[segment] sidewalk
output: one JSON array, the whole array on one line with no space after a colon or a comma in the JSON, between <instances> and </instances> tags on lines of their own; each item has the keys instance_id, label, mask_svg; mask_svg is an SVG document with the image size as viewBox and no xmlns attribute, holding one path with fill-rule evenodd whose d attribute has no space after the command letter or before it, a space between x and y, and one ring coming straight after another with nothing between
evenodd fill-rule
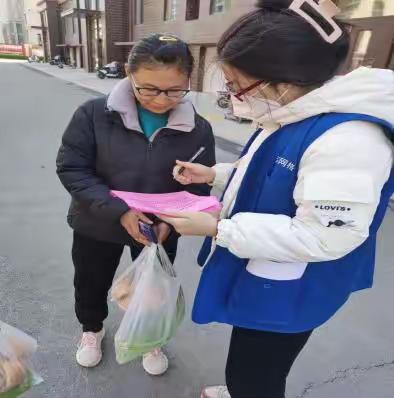
<instances>
[{"instance_id":1,"label":"sidewalk","mask_svg":"<svg viewBox=\"0 0 394 398\"><path fill-rule=\"evenodd\" d=\"M190 97L198 112L211 123L216 137L225 145L226 141L236 145L231 148L227 148L232 152L239 152L241 146L245 145L248 139L253 132L253 127L247 123L239 123L224 119L224 113L217 109L215 95L208 93L191 92ZM119 80L117 79L106 79L102 80L98 78L95 73L88 73L80 69L73 69L66 66L63 69L47 64L26 63L23 65L37 71L74 84L85 89L101 94L108 94Z\"/></svg>"}]
</instances>

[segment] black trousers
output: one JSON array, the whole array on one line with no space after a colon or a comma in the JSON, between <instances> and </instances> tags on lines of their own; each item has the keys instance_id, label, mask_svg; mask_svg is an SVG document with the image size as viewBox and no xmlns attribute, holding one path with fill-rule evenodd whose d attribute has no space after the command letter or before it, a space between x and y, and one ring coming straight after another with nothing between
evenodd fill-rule
<instances>
[{"instance_id":1,"label":"black trousers","mask_svg":"<svg viewBox=\"0 0 394 398\"><path fill-rule=\"evenodd\" d=\"M83 332L97 332L101 330L103 326L103 322L108 315L108 293L110 289L124 249L124 245L108 242L98 241L74 232L72 251L72 255L75 271L74 277L75 299L75 309L76 315L83 328ZM172 233L164 244L164 246L172 263L176 257L177 239L176 233ZM135 243L130 249L132 259L137 258L144 246Z\"/></svg>"},{"instance_id":2,"label":"black trousers","mask_svg":"<svg viewBox=\"0 0 394 398\"><path fill-rule=\"evenodd\" d=\"M313 331L296 334L287 334L258 331L234 327L232 334L226 369L226 380L229 391L232 398L285 398L286 380L292 366L295 360L305 345Z\"/></svg>"}]
</instances>

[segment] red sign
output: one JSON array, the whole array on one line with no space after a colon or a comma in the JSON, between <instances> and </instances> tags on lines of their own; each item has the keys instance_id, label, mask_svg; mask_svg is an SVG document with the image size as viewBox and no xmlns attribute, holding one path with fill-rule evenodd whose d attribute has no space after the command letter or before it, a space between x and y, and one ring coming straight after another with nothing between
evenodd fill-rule
<instances>
[{"instance_id":1,"label":"red sign","mask_svg":"<svg viewBox=\"0 0 394 398\"><path fill-rule=\"evenodd\" d=\"M7 54L13 54L20 55L24 55L24 47L21 45L12 45L0 44L0 53Z\"/></svg>"}]
</instances>

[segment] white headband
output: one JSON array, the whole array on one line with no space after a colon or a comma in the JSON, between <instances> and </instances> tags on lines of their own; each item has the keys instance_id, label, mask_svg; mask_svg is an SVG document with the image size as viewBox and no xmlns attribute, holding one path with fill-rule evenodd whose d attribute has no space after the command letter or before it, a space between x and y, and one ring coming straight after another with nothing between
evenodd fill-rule
<instances>
[{"instance_id":1,"label":"white headband","mask_svg":"<svg viewBox=\"0 0 394 398\"><path fill-rule=\"evenodd\" d=\"M340 9L330 0L319 0L319 3L317 3L313 0L294 0L290 6L289 9L293 11L299 15L303 18L322 36L324 40L331 44L338 40L341 36L343 32L339 25L334 21L333 17L340 13ZM308 4L326 20L330 24L334 31L330 34L327 34L317 21L314 20L309 14L302 10L302 6L305 4Z\"/></svg>"}]
</instances>

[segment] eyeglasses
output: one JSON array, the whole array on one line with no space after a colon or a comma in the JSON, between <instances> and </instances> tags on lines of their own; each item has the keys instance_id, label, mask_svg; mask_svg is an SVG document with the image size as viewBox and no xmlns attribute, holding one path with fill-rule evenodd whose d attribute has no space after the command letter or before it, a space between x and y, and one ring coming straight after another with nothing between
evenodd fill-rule
<instances>
[{"instance_id":1,"label":"eyeglasses","mask_svg":"<svg viewBox=\"0 0 394 398\"><path fill-rule=\"evenodd\" d=\"M189 89L180 90L178 89L173 89L163 90L156 88L150 88L142 87L138 86L134 79L134 78L131 74L131 78L134 86L136 90L141 96L148 97L156 97L160 95L163 93L168 97L173 99L177 99L185 97L190 91L190 80L189 83Z\"/></svg>"},{"instance_id":2,"label":"eyeglasses","mask_svg":"<svg viewBox=\"0 0 394 398\"><path fill-rule=\"evenodd\" d=\"M247 93L264 83L264 81L260 80L240 91L236 90L233 85L235 83L231 82L227 82L226 85L227 90L236 98L240 101L242 102L244 101L242 97Z\"/></svg>"}]
</instances>

